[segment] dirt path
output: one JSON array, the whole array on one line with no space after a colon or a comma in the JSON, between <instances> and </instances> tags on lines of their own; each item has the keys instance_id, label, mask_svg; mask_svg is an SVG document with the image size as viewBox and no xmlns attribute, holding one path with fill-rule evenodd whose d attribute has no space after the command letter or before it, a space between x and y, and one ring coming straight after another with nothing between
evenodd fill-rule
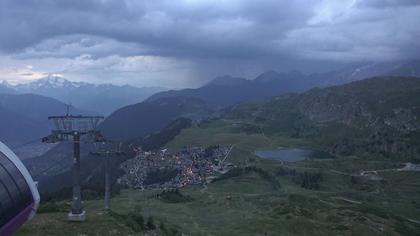
<instances>
[{"instance_id":1,"label":"dirt path","mask_svg":"<svg viewBox=\"0 0 420 236\"><path fill-rule=\"evenodd\" d=\"M329 170L333 173L343 175L349 176L350 174L340 171L334 170Z\"/></svg>"},{"instance_id":2,"label":"dirt path","mask_svg":"<svg viewBox=\"0 0 420 236\"><path fill-rule=\"evenodd\" d=\"M232 150L235 145L232 145L227 153L224 158L221 162L222 165L228 157Z\"/></svg>"},{"instance_id":3,"label":"dirt path","mask_svg":"<svg viewBox=\"0 0 420 236\"><path fill-rule=\"evenodd\" d=\"M341 197L332 197L332 199L345 201L346 202L354 204L359 204L359 205L363 203L359 201L356 201L349 199Z\"/></svg>"},{"instance_id":4,"label":"dirt path","mask_svg":"<svg viewBox=\"0 0 420 236\"><path fill-rule=\"evenodd\" d=\"M262 126L258 126L260 130L261 134L268 142L270 146L273 146L273 144L272 140L267 137L263 131L261 127Z\"/></svg>"},{"instance_id":5,"label":"dirt path","mask_svg":"<svg viewBox=\"0 0 420 236\"><path fill-rule=\"evenodd\" d=\"M420 225L420 221L411 219L407 219L408 221L416 224Z\"/></svg>"}]
</instances>

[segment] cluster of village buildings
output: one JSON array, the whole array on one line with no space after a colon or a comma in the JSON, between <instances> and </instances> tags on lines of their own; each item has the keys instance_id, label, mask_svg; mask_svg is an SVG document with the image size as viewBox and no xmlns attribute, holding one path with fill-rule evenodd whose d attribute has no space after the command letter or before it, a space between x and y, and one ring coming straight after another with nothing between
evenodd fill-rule
<instances>
[{"instance_id":1,"label":"cluster of village buildings","mask_svg":"<svg viewBox=\"0 0 420 236\"><path fill-rule=\"evenodd\" d=\"M120 168L122 168L126 173L119 179L120 183L131 188L142 189L180 188L189 185L201 185L205 183L207 178L217 171L226 170L230 165L225 161L231 149L229 146L213 146L208 148L196 147L186 147L176 152L172 153L166 149L155 152L146 152L139 150L137 156L121 164Z\"/></svg>"}]
</instances>

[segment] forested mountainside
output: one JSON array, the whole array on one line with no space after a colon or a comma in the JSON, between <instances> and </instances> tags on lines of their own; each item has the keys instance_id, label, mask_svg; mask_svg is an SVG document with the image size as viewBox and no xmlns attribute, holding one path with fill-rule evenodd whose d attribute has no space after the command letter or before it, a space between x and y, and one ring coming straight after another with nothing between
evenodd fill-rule
<instances>
[{"instance_id":1,"label":"forested mountainside","mask_svg":"<svg viewBox=\"0 0 420 236\"><path fill-rule=\"evenodd\" d=\"M100 126L100 128L104 135L110 139L125 140L133 139L146 136L156 132L167 126L176 119L182 117L197 120L211 116L214 112L214 108L200 99L188 97L170 97L166 98L162 98L150 101L146 101L133 105L124 107L111 114Z\"/></svg>"},{"instance_id":2,"label":"forested mountainside","mask_svg":"<svg viewBox=\"0 0 420 236\"><path fill-rule=\"evenodd\" d=\"M301 94L288 95L276 97L265 101L238 105L226 115L231 119L243 120L249 122L246 129L253 129L257 131L261 128L264 132L271 133L287 134L293 137L308 138L323 144L325 148L334 153L345 154L363 153L396 154L408 157L419 156L420 138L420 79L413 77L378 77L323 89L316 88Z\"/></svg>"}]
</instances>

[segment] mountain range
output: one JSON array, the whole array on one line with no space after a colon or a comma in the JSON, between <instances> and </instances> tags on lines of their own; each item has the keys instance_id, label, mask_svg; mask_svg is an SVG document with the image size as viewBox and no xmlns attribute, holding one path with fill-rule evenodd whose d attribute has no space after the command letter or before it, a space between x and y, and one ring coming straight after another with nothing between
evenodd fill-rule
<instances>
[{"instance_id":1,"label":"mountain range","mask_svg":"<svg viewBox=\"0 0 420 236\"><path fill-rule=\"evenodd\" d=\"M0 93L11 94L15 94L18 92L13 89L11 84L10 84L6 81L2 81L0 84Z\"/></svg>"},{"instance_id":2,"label":"mountain range","mask_svg":"<svg viewBox=\"0 0 420 236\"><path fill-rule=\"evenodd\" d=\"M410 62L376 63L350 66L343 69L327 73L306 75L298 72L280 73L273 71L266 71L252 80L229 76L220 77L213 80L201 87L196 89L171 90L154 94L142 102L147 96L161 89L157 88L137 88L130 86L98 85L82 82L71 82L63 78L52 76L26 84L12 85L5 83L0 84L0 92L7 93L10 98L13 94L30 93L43 94L64 101L69 101L77 107L83 110L108 113L116 109L101 125L101 129L109 138L122 140L131 139L147 136L158 131L177 118L183 117L199 120L214 116L224 108L240 103L259 100L290 93L301 93L316 87L324 87L342 84L363 79L367 76L384 75L401 75L420 76L419 61L408 61ZM4 119L16 121L26 128L21 130L32 130L39 135L38 129L46 130L39 125L38 119L45 118L48 114L38 109L33 110L30 116L39 115L34 120L32 116L28 121L28 114L16 114L17 111L29 111L22 107L13 108L3 104ZM4 139L17 143L22 142L13 137L12 126L4 128ZM55 104L59 104L54 110L56 114L63 113L64 104L54 100ZM26 107L35 107L43 105L35 105L30 98L19 102L27 102ZM28 95L21 95L13 98L17 99ZM3 96L1 100L7 98ZM128 104L134 105L124 106Z\"/></svg>"},{"instance_id":3,"label":"mountain range","mask_svg":"<svg viewBox=\"0 0 420 236\"><path fill-rule=\"evenodd\" d=\"M1 141L9 145L17 145L36 139L42 140L40 139L49 134L52 124L46 117L59 114L65 114L66 111L65 104L55 99L39 95L31 94L0 94L0 111L1 117L0 127ZM71 112L75 114L91 114L91 113L72 107Z\"/></svg>"},{"instance_id":4,"label":"mountain range","mask_svg":"<svg viewBox=\"0 0 420 236\"><path fill-rule=\"evenodd\" d=\"M297 93L305 91L315 87L326 87L335 85L339 85L376 76L384 76L388 75L401 76L420 76L420 61L408 61L406 62L393 62L371 63L352 65L332 72L312 74L305 74L295 71L284 73L280 73L273 71L269 71L265 72L251 80L228 76L219 77L199 88L195 89L188 89L164 91L151 96L148 100L152 100L164 97L169 97L182 96L199 98L206 102L215 105L232 105L236 103L275 96L287 93Z\"/></svg>"},{"instance_id":5,"label":"mountain range","mask_svg":"<svg viewBox=\"0 0 420 236\"><path fill-rule=\"evenodd\" d=\"M91 111L104 115L107 115L121 107L139 102L145 99L155 93L163 90L162 88L154 87L149 87L139 88L128 85L120 86L109 84L95 84L83 82L73 82L65 79L65 78L51 75L50 76L27 83L13 85L3 82L0 86L0 93L31 93L51 97L66 103L70 103L76 107L84 110Z\"/></svg>"},{"instance_id":6,"label":"mountain range","mask_svg":"<svg viewBox=\"0 0 420 236\"><path fill-rule=\"evenodd\" d=\"M415 65L420 65L420 61L411 61L409 62L381 63L357 65L351 66L337 71L320 74L306 75L298 72L280 73L273 71L267 71L252 80L229 76L225 76L214 79L200 88L192 89L173 90L157 93L140 103L122 108L111 114L102 125L103 132L111 138L122 139L131 139L145 136L158 131L169 124L173 120L180 117L186 117L194 120L194 116L201 119L216 115L210 111L219 112L227 107L240 103L259 100L290 93L301 93L317 87L323 88L334 85L339 85L368 78L364 76L389 75L411 75L420 76L420 69Z\"/></svg>"}]
</instances>

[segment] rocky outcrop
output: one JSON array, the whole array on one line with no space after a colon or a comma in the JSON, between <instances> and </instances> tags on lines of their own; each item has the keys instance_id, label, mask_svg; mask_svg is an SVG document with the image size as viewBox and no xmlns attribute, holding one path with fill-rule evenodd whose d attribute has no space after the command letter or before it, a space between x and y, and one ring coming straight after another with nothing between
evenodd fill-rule
<instances>
[{"instance_id":1,"label":"rocky outcrop","mask_svg":"<svg viewBox=\"0 0 420 236\"><path fill-rule=\"evenodd\" d=\"M420 78L376 78L365 81L354 82L348 85L323 89L315 89L301 95L296 100L296 109L308 119L316 127L324 127L339 124L343 127L354 130L346 136L338 137L329 148L331 152L343 154L364 153L375 153L387 155L396 154L407 157L419 156L419 145L413 138L420 130L419 112L420 104Z\"/></svg>"}]
</instances>

